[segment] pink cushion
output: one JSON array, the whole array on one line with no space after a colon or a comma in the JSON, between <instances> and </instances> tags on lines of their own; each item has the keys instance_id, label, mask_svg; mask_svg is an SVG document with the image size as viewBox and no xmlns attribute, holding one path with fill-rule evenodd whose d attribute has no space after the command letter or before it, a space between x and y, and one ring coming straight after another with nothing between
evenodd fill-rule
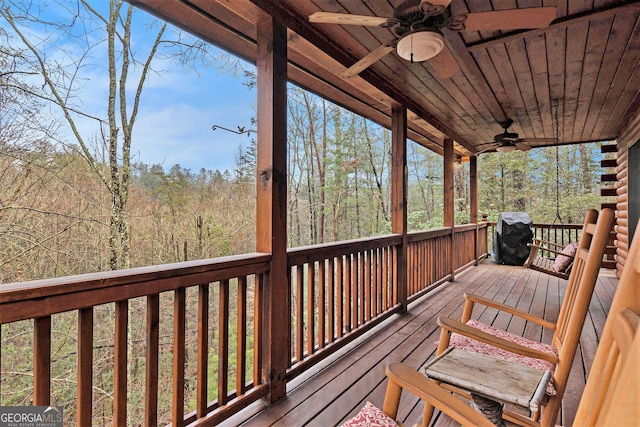
<instances>
[{"instance_id":1,"label":"pink cushion","mask_svg":"<svg viewBox=\"0 0 640 427\"><path fill-rule=\"evenodd\" d=\"M457 334L453 333L450 339L450 345L462 349L518 363L544 371L549 370L553 372L556 365L550 362L521 355ZM470 319L466 324L497 337L540 351L557 356L558 354L557 349L550 345L534 341ZM552 379L548 385L546 393L551 396L556 395L556 390Z\"/></svg>"},{"instance_id":2,"label":"pink cushion","mask_svg":"<svg viewBox=\"0 0 640 427\"><path fill-rule=\"evenodd\" d=\"M381 410L369 402L366 402L365 406L353 417L343 423L340 427L396 427L399 425Z\"/></svg>"},{"instance_id":3,"label":"pink cushion","mask_svg":"<svg viewBox=\"0 0 640 427\"><path fill-rule=\"evenodd\" d=\"M552 268L554 272L565 272L572 262L577 250L578 244L576 241L576 243L572 243L566 246L556 258L554 264Z\"/></svg>"}]
</instances>

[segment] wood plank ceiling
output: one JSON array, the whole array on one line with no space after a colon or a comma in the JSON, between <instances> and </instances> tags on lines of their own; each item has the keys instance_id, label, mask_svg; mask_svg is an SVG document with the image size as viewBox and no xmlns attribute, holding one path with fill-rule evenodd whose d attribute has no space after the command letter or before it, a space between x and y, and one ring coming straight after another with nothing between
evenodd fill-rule
<instances>
[{"instance_id":1,"label":"wood plank ceiling","mask_svg":"<svg viewBox=\"0 0 640 427\"><path fill-rule=\"evenodd\" d=\"M311 24L308 15L319 11L390 17L403 0L129 0L134 4L252 63L256 54L256 23L267 12L289 27L289 80L390 128L391 107L398 102L408 107L409 138L441 154L444 137L454 138L456 155L468 156L485 149L494 136L504 131L498 123L508 118L514 121L509 130L527 138L558 138L558 144L614 140L640 107L640 3L636 1L592 0L452 0L451 14L556 5L557 18L545 29L510 31L453 31L443 28L445 40L461 68L460 72L449 78L437 78L430 62L410 63L393 51L355 77L347 79L339 76L345 69L384 43L395 39L391 29L353 25ZM532 142L531 147L552 145L557 142ZM556 126L556 109L559 119Z\"/></svg>"}]
</instances>

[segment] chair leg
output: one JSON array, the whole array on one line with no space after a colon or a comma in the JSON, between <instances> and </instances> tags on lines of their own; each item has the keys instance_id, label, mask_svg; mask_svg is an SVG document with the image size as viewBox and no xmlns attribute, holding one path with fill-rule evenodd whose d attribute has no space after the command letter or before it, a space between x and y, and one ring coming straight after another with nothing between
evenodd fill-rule
<instances>
[{"instance_id":1,"label":"chair leg","mask_svg":"<svg viewBox=\"0 0 640 427\"><path fill-rule=\"evenodd\" d=\"M421 427L428 427L434 412L434 406L426 402L425 402L423 410L423 414Z\"/></svg>"},{"instance_id":2,"label":"chair leg","mask_svg":"<svg viewBox=\"0 0 640 427\"><path fill-rule=\"evenodd\" d=\"M473 310L474 306L474 302L468 299L466 299L461 320L462 323L465 323L470 320Z\"/></svg>"},{"instance_id":3,"label":"chair leg","mask_svg":"<svg viewBox=\"0 0 640 427\"><path fill-rule=\"evenodd\" d=\"M395 382L389 377L386 390L385 397L382 408L383 412L390 416L391 418L396 419L400 400L402 392L400 385Z\"/></svg>"},{"instance_id":4,"label":"chair leg","mask_svg":"<svg viewBox=\"0 0 640 427\"><path fill-rule=\"evenodd\" d=\"M441 329L441 331L439 340L436 352L436 356L438 356L444 352L449 346L450 340L450 336L449 332L445 329Z\"/></svg>"}]
</instances>

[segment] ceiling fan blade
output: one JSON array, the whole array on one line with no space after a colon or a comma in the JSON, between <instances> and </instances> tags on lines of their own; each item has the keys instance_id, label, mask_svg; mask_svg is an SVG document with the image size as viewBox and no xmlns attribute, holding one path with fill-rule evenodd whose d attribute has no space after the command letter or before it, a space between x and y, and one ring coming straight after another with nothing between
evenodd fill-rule
<instances>
[{"instance_id":1,"label":"ceiling fan blade","mask_svg":"<svg viewBox=\"0 0 640 427\"><path fill-rule=\"evenodd\" d=\"M495 149L498 144L494 143L487 143L485 144L480 144L479 146L487 145L489 146L485 148L480 150L475 153L476 156L483 153L488 151L495 150Z\"/></svg>"},{"instance_id":2,"label":"ceiling fan blade","mask_svg":"<svg viewBox=\"0 0 640 427\"><path fill-rule=\"evenodd\" d=\"M456 15L451 17L448 25L450 29L458 31L510 30L524 29L543 28L547 27L556 17L556 6L545 7L514 9L472 13Z\"/></svg>"},{"instance_id":3,"label":"ceiling fan blade","mask_svg":"<svg viewBox=\"0 0 640 427\"><path fill-rule=\"evenodd\" d=\"M357 75L365 69L372 65L374 63L394 50L394 47L389 45L389 43L382 45L371 52L358 61L353 65L346 70L341 74L343 78L350 78Z\"/></svg>"},{"instance_id":4,"label":"ceiling fan blade","mask_svg":"<svg viewBox=\"0 0 640 427\"><path fill-rule=\"evenodd\" d=\"M542 143L553 144L558 142L558 138L524 138L520 141L527 143L535 142L536 143Z\"/></svg>"},{"instance_id":5,"label":"ceiling fan blade","mask_svg":"<svg viewBox=\"0 0 640 427\"><path fill-rule=\"evenodd\" d=\"M336 24L347 25L379 26L386 25L390 18L361 15L346 14L342 13L320 12L316 12L309 16L309 22L314 23Z\"/></svg>"},{"instance_id":6,"label":"ceiling fan blade","mask_svg":"<svg viewBox=\"0 0 640 427\"><path fill-rule=\"evenodd\" d=\"M515 142L515 148L518 150L523 151L527 151L532 149L532 147L527 144L523 142L519 141L520 142Z\"/></svg>"},{"instance_id":7,"label":"ceiling fan blade","mask_svg":"<svg viewBox=\"0 0 640 427\"><path fill-rule=\"evenodd\" d=\"M443 50L437 55L430 59L430 62L434 69L436 76L440 79L444 79L449 78L456 74L460 72L460 68L455 58L451 52L445 44Z\"/></svg>"}]
</instances>

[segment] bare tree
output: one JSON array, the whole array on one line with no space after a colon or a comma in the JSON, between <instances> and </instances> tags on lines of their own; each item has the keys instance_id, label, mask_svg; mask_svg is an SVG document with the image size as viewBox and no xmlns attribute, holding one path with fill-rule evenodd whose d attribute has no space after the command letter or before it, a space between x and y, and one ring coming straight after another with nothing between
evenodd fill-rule
<instances>
[{"instance_id":1,"label":"bare tree","mask_svg":"<svg viewBox=\"0 0 640 427\"><path fill-rule=\"evenodd\" d=\"M9 1L0 11L9 28L21 42L20 49L13 52L13 59L25 76L37 75L41 85L29 93L62 114L71 141L57 141L76 148L103 184L110 197L109 233L110 269L130 267L131 251L127 212L131 179L131 148L133 131L138 114L145 83L152 73L162 71L153 67L160 59L179 60L182 64L191 66L210 57L207 45L180 33L167 30L167 24L151 20L140 42L133 44L135 8L119 0L110 0L106 11L99 10L105 5L95 6L87 0L60 0L54 4L59 13L53 14L29 1ZM91 84L91 73L107 70L107 89L106 106L100 106L91 112L81 92ZM95 133L87 135L82 124L92 122Z\"/></svg>"}]
</instances>

